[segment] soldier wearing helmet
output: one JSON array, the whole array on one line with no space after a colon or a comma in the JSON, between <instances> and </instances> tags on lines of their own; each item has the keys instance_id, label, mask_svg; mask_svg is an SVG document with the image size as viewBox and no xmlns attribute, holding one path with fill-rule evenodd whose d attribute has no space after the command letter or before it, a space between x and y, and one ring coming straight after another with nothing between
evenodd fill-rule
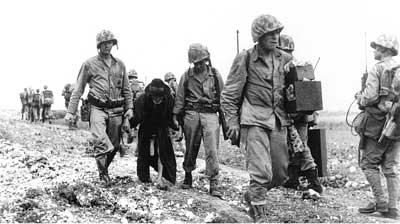
<instances>
[{"instance_id":1,"label":"soldier wearing helmet","mask_svg":"<svg viewBox=\"0 0 400 224\"><path fill-rule=\"evenodd\" d=\"M319 193L322 193L323 189L321 184L318 179L318 174L317 165L314 160L312 156L311 151L307 144L308 138L308 124L309 120L308 117L315 117L312 115L307 115L303 113L297 113L293 114L289 114L289 118L291 118L294 124L288 129L289 135L296 135L303 142L303 146L301 150L297 150L293 149L289 150L290 154L290 159L288 168L288 172L289 180L283 185L288 188L298 189L299 185L299 176L304 175L309 183L308 188L313 190ZM292 56L294 49L294 43L293 39L289 35L281 34L279 42L279 48ZM290 69L294 69L294 64L290 62ZM293 85L287 89L294 89ZM293 143L288 145L294 145Z\"/></svg>"},{"instance_id":2,"label":"soldier wearing helmet","mask_svg":"<svg viewBox=\"0 0 400 224\"><path fill-rule=\"evenodd\" d=\"M20 98L22 106L21 113L21 120L23 120L25 116L25 119L27 119L28 100L28 92L27 88L24 88L24 91L20 93Z\"/></svg>"},{"instance_id":3,"label":"soldier wearing helmet","mask_svg":"<svg viewBox=\"0 0 400 224\"><path fill-rule=\"evenodd\" d=\"M144 84L143 82L138 80L138 76L137 72L133 69L131 69L128 73L129 82L133 96L133 101L135 101L140 94L144 93Z\"/></svg>"},{"instance_id":4,"label":"soldier wearing helmet","mask_svg":"<svg viewBox=\"0 0 400 224\"><path fill-rule=\"evenodd\" d=\"M83 63L80 69L73 93L72 94L65 119L69 122L73 122L76 115L79 100L83 93L87 84L89 84L88 100L90 104L90 130L94 138L94 143L95 157L100 179L108 186L112 183L108 173L108 168L114 157L116 152L120 150L120 141L121 129L128 130L129 126L127 122L122 125L123 117L132 118L133 114L132 110L133 106L132 97L125 65L120 59L114 57L111 53L112 47L118 43L116 38L112 32L107 30L103 30L96 35L96 44L98 51L98 55L90 58Z\"/></svg>"},{"instance_id":5,"label":"soldier wearing helmet","mask_svg":"<svg viewBox=\"0 0 400 224\"><path fill-rule=\"evenodd\" d=\"M41 94L42 101L41 106L41 117L43 124L47 119L51 124L51 115L50 117L51 110L51 106L54 102L53 93L51 90L49 90L47 85L43 85L43 90Z\"/></svg>"},{"instance_id":6,"label":"soldier wearing helmet","mask_svg":"<svg viewBox=\"0 0 400 224\"><path fill-rule=\"evenodd\" d=\"M245 192L245 199L250 209L250 214L255 222L267 222L266 215L267 192L270 188L283 183L287 180L287 169L289 157L287 143L287 128L290 124L290 120L283 106L284 89L285 65L291 61L292 56L278 49L279 36L284 26L273 16L269 15L261 15L253 21L251 32L255 46L238 54L234 60L223 90L221 98L221 106L225 113L228 126L227 133L232 142L240 142L240 148L246 152L247 169L250 175L250 183L249 190Z\"/></svg>"},{"instance_id":7,"label":"soldier wearing helmet","mask_svg":"<svg viewBox=\"0 0 400 224\"><path fill-rule=\"evenodd\" d=\"M183 155L179 153L185 153L185 147L183 143L182 144L183 135L182 130L176 131L170 129L170 134L172 141L173 146L177 156L181 156ZM167 72L164 76L164 81L169 87L170 88L172 97L175 99L177 88L178 88L175 75L171 72Z\"/></svg>"},{"instance_id":8,"label":"soldier wearing helmet","mask_svg":"<svg viewBox=\"0 0 400 224\"><path fill-rule=\"evenodd\" d=\"M359 209L359 213L368 213L379 212L383 215L390 218L397 218L399 214L397 205L399 184L398 173L394 165L398 163L400 148L400 141L395 139L393 140L386 139L382 142L379 140L382 134L382 130L387 116L399 119L390 112L391 108L396 108L397 104L393 105L398 98L398 93L393 96L394 90L392 85L399 76L398 64L392 57L397 55L399 45L396 37L391 35L383 34L378 37L376 41L371 42L371 46L374 50L374 58L378 61L367 74L366 87L360 92L355 95L360 108L363 110L364 121L360 125L360 143L359 148L363 151L361 159L360 166L370 185L374 197L374 201ZM384 191L381 185L381 175L379 170L382 171L385 177L387 186L388 200L386 199Z\"/></svg>"},{"instance_id":9,"label":"soldier wearing helmet","mask_svg":"<svg viewBox=\"0 0 400 224\"><path fill-rule=\"evenodd\" d=\"M183 165L185 172L185 178L181 187L185 189L192 187L192 172L196 167L196 159L202 139L207 159L206 164L206 170L207 174L210 178L210 195L217 197L221 197L219 182L219 163L218 159L219 131L219 118L217 112L219 108L219 92L223 87L223 81L221 76L217 70L211 66L210 54L206 46L198 43L194 43L189 46L188 55L189 64L194 64L193 68L190 67L181 77L177 91L175 101L174 112L174 121L177 125L179 119L183 125L183 130L185 138L186 148Z\"/></svg>"}]
</instances>

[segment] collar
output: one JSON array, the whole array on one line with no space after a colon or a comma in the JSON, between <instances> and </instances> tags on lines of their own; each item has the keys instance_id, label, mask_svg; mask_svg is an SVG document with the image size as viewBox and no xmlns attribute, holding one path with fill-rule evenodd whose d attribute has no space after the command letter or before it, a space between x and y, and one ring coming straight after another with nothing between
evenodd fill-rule
<instances>
[{"instance_id":1,"label":"collar","mask_svg":"<svg viewBox=\"0 0 400 224\"><path fill-rule=\"evenodd\" d=\"M252 61L254 62L259 59L262 58L260 51L261 49L260 50L259 44L256 44L252 50L251 51L250 56ZM274 56L279 59L282 55L282 53L277 49L276 49L272 51L272 56Z\"/></svg>"},{"instance_id":2,"label":"collar","mask_svg":"<svg viewBox=\"0 0 400 224\"><path fill-rule=\"evenodd\" d=\"M112 64L115 64L117 62L116 57L115 59L111 53L110 55L112 60ZM105 62L104 59L100 56L100 52L97 57L98 60Z\"/></svg>"},{"instance_id":3,"label":"collar","mask_svg":"<svg viewBox=\"0 0 400 224\"><path fill-rule=\"evenodd\" d=\"M207 66L207 71L206 71L208 74L208 76L212 76L215 74L212 72L211 71L212 68L209 66ZM188 76L194 76L195 75L194 72L194 68L189 68Z\"/></svg>"}]
</instances>

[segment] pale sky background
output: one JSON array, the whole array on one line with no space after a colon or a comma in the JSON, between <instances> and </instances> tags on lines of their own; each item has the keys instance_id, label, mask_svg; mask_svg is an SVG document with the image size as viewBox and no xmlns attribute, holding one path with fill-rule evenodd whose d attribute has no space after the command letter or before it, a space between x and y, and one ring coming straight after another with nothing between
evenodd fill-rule
<instances>
[{"instance_id":1,"label":"pale sky background","mask_svg":"<svg viewBox=\"0 0 400 224\"><path fill-rule=\"evenodd\" d=\"M61 94L63 87L66 83L74 83L81 65L88 58L97 54L95 36L102 29L112 30L119 42L119 49L114 48L112 54L123 61L128 69L133 68L138 72L139 78L148 82L157 77L162 79L166 72L173 72L179 78L188 67L187 51L190 44L197 42L208 46L213 64L226 79L233 60L236 54L236 30L239 30L240 49L246 49L253 46L250 32L252 21L261 14L271 14L278 18L285 27L282 33L291 35L295 42L295 57L315 63L320 56L316 71L316 79L322 82L324 110L346 110L352 101L355 92L360 89L360 80L365 68L365 32L367 36L368 69L374 64L372 48L368 45L382 33L391 33L400 38L399 1L353 1L347 0L323 1L302 0L294 1L272 0L220 1L215 0L187 1L155 1L51 0L0 0L1 56L1 68L0 109L20 109L19 93L26 87L38 88L42 89L46 83L55 95L54 109L64 109L64 100Z\"/></svg>"}]
</instances>

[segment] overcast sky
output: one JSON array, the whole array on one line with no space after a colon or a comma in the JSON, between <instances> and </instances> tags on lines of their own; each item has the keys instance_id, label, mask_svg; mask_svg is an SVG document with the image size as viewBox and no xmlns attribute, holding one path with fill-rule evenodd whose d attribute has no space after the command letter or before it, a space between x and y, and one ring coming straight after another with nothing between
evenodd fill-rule
<instances>
[{"instance_id":1,"label":"overcast sky","mask_svg":"<svg viewBox=\"0 0 400 224\"><path fill-rule=\"evenodd\" d=\"M323 1L293 1L271 0L221 1L214 0L190 1L150 1L54 0L12 0L0 1L1 53L1 68L0 108L20 108L19 94L24 87L41 88L46 83L55 95L55 109L64 109L64 100L60 94L65 83L74 83L81 65L88 58L97 54L95 36L102 29L112 30L119 42L119 49L113 49L112 54L123 61L128 69L134 68L139 73L139 78L148 82L153 78L162 78L166 72L172 72L179 77L189 66L187 56L188 45L197 42L208 46L213 64L226 80L231 65L236 53L236 30L239 30L240 49L246 49L253 46L250 29L253 19L262 14L271 14L278 18L285 27L282 33L290 35L294 38L296 48L294 54L299 59L315 63L320 58L316 71L316 79L322 82L324 110L346 110L353 99L354 93L360 89L360 78L365 69L365 48L369 68L375 63L369 43L382 33L392 33L400 38L400 20L398 16L400 3L396 1L351 1L347 0ZM365 32L367 37L367 44L365 44Z\"/></svg>"}]
</instances>

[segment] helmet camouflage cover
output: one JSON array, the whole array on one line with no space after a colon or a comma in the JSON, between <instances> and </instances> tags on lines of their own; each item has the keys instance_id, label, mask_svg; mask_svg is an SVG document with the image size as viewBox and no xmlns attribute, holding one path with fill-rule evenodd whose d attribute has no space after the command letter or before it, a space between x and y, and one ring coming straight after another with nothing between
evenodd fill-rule
<instances>
[{"instance_id":1,"label":"helmet camouflage cover","mask_svg":"<svg viewBox=\"0 0 400 224\"><path fill-rule=\"evenodd\" d=\"M210 57L210 54L206 46L202 46L204 45L198 43L194 43L189 46L188 55L188 59L189 63L195 63L203 60Z\"/></svg>"},{"instance_id":2,"label":"helmet camouflage cover","mask_svg":"<svg viewBox=\"0 0 400 224\"><path fill-rule=\"evenodd\" d=\"M281 36L280 34L279 45L279 49L287 51L294 51L294 42L293 40L290 36L283 34Z\"/></svg>"},{"instance_id":3,"label":"helmet camouflage cover","mask_svg":"<svg viewBox=\"0 0 400 224\"><path fill-rule=\"evenodd\" d=\"M258 42L259 38L265 34L271 32L276 31L281 32L284 27L274 16L264 14L258 17L253 21L251 30L252 34L253 42Z\"/></svg>"},{"instance_id":4,"label":"helmet camouflage cover","mask_svg":"<svg viewBox=\"0 0 400 224\"><path fill-rule=\"evenodd\" d=\"M107 30L102 30L97 34L96 39L97 48L99 48L99 45L104 42L111 41L113 41L113 44L116 45L117 45L117 40L113 33L111 31Z\"/></svg>"},{"instance_id":5,"label":"helmet camouflage cover","mask_svg":"<svg viewBox=\"0 0 400 224\"><path fill-rule=\"evenodd\" d=\"M371 42L371 47L375 49L378 45L379 46L392 50L394 55L392 56L396 56L398 53L399 44L397 39L396 36L388 34L383 34L379 36L375 41Z\"/></svg>"},{"instance_id":6,"label":"helmet camouflage cover","mask_svg":"<svg viewBox=\"0 0 400 224\"><path fill-rule=\"evenodd\" d=\"M172 79L176 79L174 74L170 72L169 72L167 73L166 73L164 77L164 81L167 82Z\"/></svg>"},{"instance_id":7,"label":"helmet camouflage cover","mask_svg":"<svg viewBox=\"0 0 400 224\"><path fill-rule=\"evenodd\" d=\"M133 69L131 69L128 73L128 78L138 78L137 72Z\"/></svg>"}]
</instances>

